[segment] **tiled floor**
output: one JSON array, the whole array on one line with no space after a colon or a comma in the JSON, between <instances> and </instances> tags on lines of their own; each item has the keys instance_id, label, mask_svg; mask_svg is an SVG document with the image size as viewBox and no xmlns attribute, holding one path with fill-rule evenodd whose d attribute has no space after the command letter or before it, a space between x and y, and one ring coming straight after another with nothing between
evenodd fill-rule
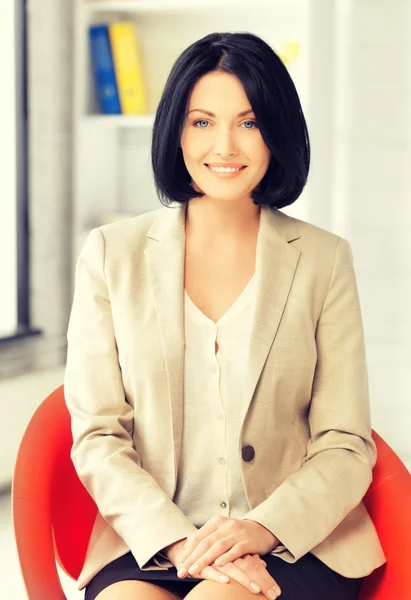
<instances>
[{"instance_id":1,"label":"tiled floor","mask_svg":"<svg viewBox=\"0 0 411 600\"><path fill-rule=\"evenodd\" d=\"M4 494L0 496L0 551L1 561L0 598L6 600L28 600L20 571L11 520L11 500L9 494ZM67 575L58 569L63 589L68 600L82 600L84 597L84 591L79 591L76 586L76 583L67 577Z\"/></svg>"}]
</instances>

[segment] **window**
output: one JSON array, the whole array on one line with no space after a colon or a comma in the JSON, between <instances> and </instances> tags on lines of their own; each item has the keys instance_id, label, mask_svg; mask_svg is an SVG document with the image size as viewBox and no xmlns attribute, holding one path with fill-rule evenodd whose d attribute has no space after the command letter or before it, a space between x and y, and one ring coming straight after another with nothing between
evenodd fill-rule
<instances>
[{"instance_id":1,"label":"window","mask_svg":"<svg viewBox=\"0 0 411 600\"><path fill-rule=\"evenodd\" d=\"M0 4L0 75L2 84L0 92L0 128L1 134L0 189L0 339L8 339L33 333L29 328L28 265L27 189L27 159L26 58L26 23L25 0L2 0Z\"/></svg>"}]
</instances>

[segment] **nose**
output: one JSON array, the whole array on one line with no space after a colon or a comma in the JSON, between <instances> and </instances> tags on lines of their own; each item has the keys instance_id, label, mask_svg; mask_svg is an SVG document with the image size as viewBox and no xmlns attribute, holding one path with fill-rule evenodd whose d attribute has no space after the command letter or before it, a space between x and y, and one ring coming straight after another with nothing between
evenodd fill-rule
<instances>
[{"instance_id":1,"label":"nose","mask_svg":"<svg viewBox=\"0 0 411 600\"><path fill-rule=\"evenodd\" d=\"M227 156L232 156L237 154L237 145L234 133L227 127L216 127L216 130L214 142L214 154L218 155L222 157Z\"/></svg>"}]
</instances>

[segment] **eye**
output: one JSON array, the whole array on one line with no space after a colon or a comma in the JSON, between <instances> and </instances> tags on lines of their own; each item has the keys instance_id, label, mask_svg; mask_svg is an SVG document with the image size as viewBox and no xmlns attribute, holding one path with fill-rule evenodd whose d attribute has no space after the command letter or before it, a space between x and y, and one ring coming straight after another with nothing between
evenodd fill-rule
<instances>
[{"instance_id":1,"label":"eye","mask_svg":"<svg viewBox=\"0 0 411 600\"><path fill-rule=\"evenodd\" d=\"M252 125L251 127L246 127L244 128L249 129L258 128L256 121L252 120L249 120L245 122L241 125L249 124L253 124ZM204 124L205 123L209 124L209 121L207 120L201 119L203 120L198 120L193 123L194 126L196 126L200 123ZM200 126L199 128L208 128L206 127Z\"/></svg>"},{"instance_id":2,"label":"eye","mask_svg":"<svg viewBox=\"0 0 411 600\"><path fill-rule=\"evenodd\" d=\"M196 121L192 124L195 126L199 123L208 123L208 121L206 120L200 120ZM199 127L202 128L206 128L204 127Z\"/></svg>"},{"instance_id":3,"label":"eye","mask_svg":"<svg viewBox=\"0 0 411 600\"><path fill-rule=\"evenodd\" d=\"M254 128L258 128L256 122L257 121L250 120L245 122L244 121L243 125L249 123L253 124L256 127ZM252 129L252 127L246 127L246 129Z\"/></svg>"}]
</instances>

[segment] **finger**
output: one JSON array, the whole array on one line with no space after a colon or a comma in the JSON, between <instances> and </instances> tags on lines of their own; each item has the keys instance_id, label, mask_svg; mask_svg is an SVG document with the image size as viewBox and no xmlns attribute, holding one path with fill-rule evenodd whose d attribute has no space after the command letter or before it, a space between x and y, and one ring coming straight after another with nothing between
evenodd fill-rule
<instances>
[{"instance_id":1,"label":"finger","mask_svg":"<svg viewBox=\"0 0 411 600\"><path fill-rule=\"evenodd\" d=\"M246 555L242 559L236 560L234 564L244 571L249 578L249 580L254 582L261 588L261 592L270 600L276 598L281 594L281 590L277 583L262 564L263 561L257 556L257 557Z\"/></svg>"},{"instance_id":2,"label":"finger","mask_svg":"<svg viewBox=\"0 0 411 600\"><path fill-rule=\"evenodd\" d=\"M232 547L232 541L228 538L217 538L213 544L212 535L210 537L202 541L188 558L183 562L183 566L190 575L195 575L201 571L205 566L208 566L225 554L226 550ZM234 555L239 556L238 552Z\"/></svg>"},{"instance_id":3,"label":"finger","mask_svg":"<svg viewBox=\"0 0 411 600\"><path fill-rule=\"evenodd\" d=\"M227 563L232 562L239 558L243 557L245 554L244 548L244 544L240 543L234 544L234 546L231 540L230 543L226 545L230 548L227 552L220 552L221 556L215 561L215 566L222 566Z\"/></svg>"},{"instance_id":4,"label":"finger","mask_svg":"<svg viewBox=\"0 0 411 600\"><path fill-rule=\"evenodd\" d=\"M230 577L225 573L219 571L213 567L207 565L201 572L197 577L199 577L222 583L227 583L230 581Z\"/></svg>"},{"instance_id":5,"label":"finger","mask_svg":"<svg viewBox=\"0 0 411 600\"><path fill-rule=\"evenodd\" d=\"M194 537L198 532L194 533L196 534L191 534L187 536L187 539L185 545L184 543L184 548L183 553L181 557L181 562L183 562L189 556L196 546L196 542L197 543L194 539Z\"/></svg>"},{"instance_id":6,"label":"finger","mask_svg":"<svg viewBox=\"0 0 411 600\"><path fill-rule=\"evenodd\" d=\"M259 554L251 554L247 556L251 556L254 560L258 566L267 566L267 563L261 558Z\"/></svg>"},{"instance_id":7,"label":"finger","mask_svg":"<svg viewBox=\"0 0 411 600\"><path fill-rule=\"evenodd\" d=\"M184 562L186 559L198 545L202 540L206 538L217 530L221 521L219 517L212 517L196 532L192 535L189 535L186 543L186 547L181 558L181 562Z\"/></svg>"},{"instance_id":8,"label":"finger","mask_svg":"<svg viewBox=\"0 0 411 600\"><path fill-rule=\"evenodd\" d=\"M238 560L235 564L231 562L226 564L222 567L217 567L217 570L222 572L228 575L230 579L239 583L245 588L255 594L260 593L262 588L252 579L250 577L248 573L239 567Z\"/></svg>"},{"instance_id":9,"label":"finger","mask_svg":"<svg viewBox=\"0 0 411 600\"><path fill-rule=\"evenodd\" d=\"M180 561L177 567L177 575L181 578L185 578L190 575L197 576L206 566L210 566L225 550L225 549L231 545L223 540L218 540L209 551L208 549L208 540L203 540L199 545L185 561Z\"/></svg>"},{"instance_id":10,"label":"finger","mask_svg":"<svg viewBox=\"0 0 411 600\"><path fill-rule=\"evenodd\" d=\"M261 558L259 554L248 554L244 556L249 556L254 560L256 564L260 566L262 565L266 566L267 563Z\"/></svg>"},{"instance_id":11,"label":"finger","mask_svg":"<svg viewBox=\"0 0 411 600\"><path fill-rule=\"evenodd\" d=\"M273 598L277 598L281 593L281 589L276 580L274 579L263 565L259 565L256 569L254 577L256 578L258 584L261 584L262 592L268 599L273 600Z\"/></svg>"}]
</instances>

